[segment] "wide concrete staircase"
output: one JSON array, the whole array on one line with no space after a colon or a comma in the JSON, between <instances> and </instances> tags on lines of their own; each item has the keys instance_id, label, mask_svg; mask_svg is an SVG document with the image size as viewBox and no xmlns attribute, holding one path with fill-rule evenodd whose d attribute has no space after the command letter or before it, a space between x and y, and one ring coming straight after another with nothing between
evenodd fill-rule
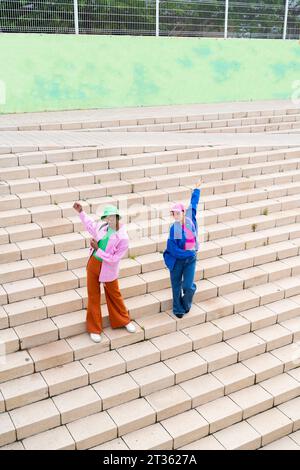
<instances>
[{"instance_id":1,"label":"wide concrete staircase","mask_svg":"<svg viewBox=\"0 0 300 470\"><path fill-rule=\"evenodd\" d=\"M58 144L56 149L20 149L0 155L0 442L1 449L221 449L300 448L300 195L300 148L283 145L279 147L205 146L190 148L161 146L117 148L84 147L64 148ZM120 284L129 312L137 327L136 334L110 328L104 294L101 303L105 328L102 344L92 343L85 331L86 287L86 265L90 238L72 207L75 200L81 201L85 211L96 219L106 204L113 203L119 207L127 224L130 241L128 256L122 260ZM75 129L79 134L90 129L102 131L144 131L251 132L293 131L300 125L300 110L279 109L212 115L159 117L133 121L53 123L22 126L26 129ZM172 301L169 274L164 265L162 253L165 247L170 223L169 208L172 201L188 203L192 188L200 176L204 180L198 214L200 244L196 274L197 291L192 311L181 320L171 313Z\"/></svg>"}]
</instances>

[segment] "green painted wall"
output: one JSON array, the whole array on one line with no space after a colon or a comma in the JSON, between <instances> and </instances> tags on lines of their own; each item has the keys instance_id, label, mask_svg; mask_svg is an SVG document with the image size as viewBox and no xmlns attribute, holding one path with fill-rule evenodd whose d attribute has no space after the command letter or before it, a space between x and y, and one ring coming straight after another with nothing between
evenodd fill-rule
<instances>
[{"instance_id":1,"label":"green painted wall","mask_svg":"<svg viewBox=\"0 0 300 470\"><path fill-rule=\"evenodd\" d=\"M0 34L0 113L69 109L199 103L267 99L289 99L293 92L293 82L300 79L300 45L298 41L191 38L168 38L116 36L13 34Z\"/></svg>"}]
</instances>

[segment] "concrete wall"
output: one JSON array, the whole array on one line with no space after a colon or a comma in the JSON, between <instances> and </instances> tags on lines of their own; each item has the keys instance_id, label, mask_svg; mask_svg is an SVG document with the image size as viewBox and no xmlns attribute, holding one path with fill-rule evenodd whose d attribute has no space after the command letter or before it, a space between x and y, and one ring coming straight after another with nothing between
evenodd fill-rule
<instances>
[{"instance_id":1,"label":"concrete wall","mask_svg":"<svg viewBox=\"0 0 300 470\"><path fill-rule=\"evenodd\" d=\"M300 46L298 41L192 38L159 38L151 37L25 34L0 34L0 113L108 107L140 106L218 102L241 100L280 99L290 99L295 81L300 79Z\"/></svg>"}]
</instances>

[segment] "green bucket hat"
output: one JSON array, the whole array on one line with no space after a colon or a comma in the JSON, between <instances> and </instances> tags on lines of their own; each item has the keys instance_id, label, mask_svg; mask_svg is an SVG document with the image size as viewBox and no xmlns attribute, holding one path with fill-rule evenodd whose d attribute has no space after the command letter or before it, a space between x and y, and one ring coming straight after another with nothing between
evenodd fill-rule
<instances>
[{"instance_id":1,"label":"green bucket hat","mask_svg":"<svg viewBox=\"0 0 300 470\"><path fill-rule=\"evenodd\" d=\"M117 215L121 218L119 211L117 207L112 205L110 205L105 207L102 215L101 216L101 220L102 220L108 216L113 215Z\"/></svg>"}]
</instances>

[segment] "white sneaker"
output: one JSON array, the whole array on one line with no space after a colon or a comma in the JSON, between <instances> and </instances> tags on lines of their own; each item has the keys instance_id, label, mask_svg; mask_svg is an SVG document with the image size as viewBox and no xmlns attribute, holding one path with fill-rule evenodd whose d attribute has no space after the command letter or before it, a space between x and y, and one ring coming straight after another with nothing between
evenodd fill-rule
<instances>
[{"instance_id":1,"label":"white sneaker","mask_svg":"<svg viewBox=\"0 0 300 470\"><path fill-rule=\"evenodd\" d=\"M125 326L128 332L130 333L134 333L136 332L136 328L134 324L132 323L134 322L131 322L129 323Z\"/></svg>"},{"instance_id":2,"label":"white sneaker","mask_svg":"<svg viewBox=\"0 0 300 470\"><path fill-rule=\"evenodd\" d=\"M99 334L91 333L90 336L91 340L96 343L100 343L102 341L102 337L101 334Z\"/></svg>"}]
</instances>

